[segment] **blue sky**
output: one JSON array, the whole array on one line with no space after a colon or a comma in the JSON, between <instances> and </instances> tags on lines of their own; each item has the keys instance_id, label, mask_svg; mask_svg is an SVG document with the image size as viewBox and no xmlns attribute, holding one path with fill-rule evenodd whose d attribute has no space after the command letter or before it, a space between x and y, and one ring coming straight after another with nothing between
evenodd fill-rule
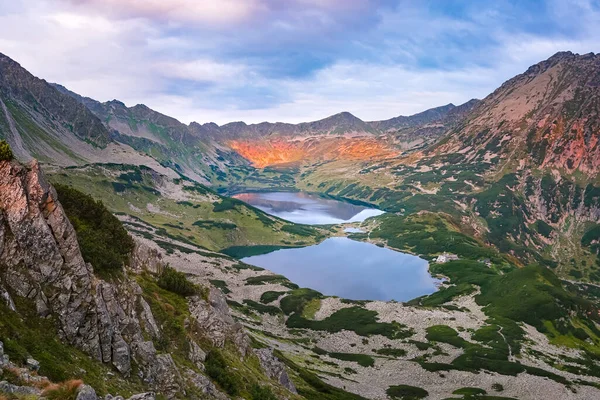
<instances>
[{"instance_id":1,"label":"blue sky","mask_svg":"<svg viewBox=\"0 0 600 400\"><path fill-rule=\"evenodd\" d=\"M141 103L186 122L273 121L297 122L318 119L342 111L349 111L366 121L410 114L451 102L458 104L475 97L483 98L506 80L558 51L569 50L579 53L600 52L600 0L494 1L280 0L18 0L0 4L0 51L15 59L37 76L60 83L81 94L104 101L116 98L130 105Z\"/></svg>"}]
</instances>

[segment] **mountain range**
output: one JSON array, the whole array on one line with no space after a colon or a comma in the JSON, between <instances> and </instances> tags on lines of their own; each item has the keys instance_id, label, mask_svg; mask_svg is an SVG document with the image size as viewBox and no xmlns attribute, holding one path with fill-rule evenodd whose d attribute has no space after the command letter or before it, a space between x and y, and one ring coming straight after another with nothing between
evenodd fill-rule
<instances>
[{"instance_id":1,"label":"mountain range","mask_svg":"<svg viewBox=\"0 0 600 400\"><path fill-rule=\"evenodd\" d=\"M0 54L0 138L8 142L17 160L0 160L0 299L0 380L40 397L44 392L26 370L37 362L48 382L79 378L100 394L155 391L169 398L323 399L480 398L597 398L600 388L600 55L560 52L509 80L485 98L379 121L364 121L347 112L307 123L183 123L140 104L130 107L117 100L102 103L31 75L11 58ZM345 300L298 287L282 276L245 264L238 259L287 247L303 247L340 234L428 259L431 273L444 277L438 292L405 303ZM316 227L283 221L230 196L242 191L305 191L325 197L379 208L387 212L356 225L363 231L348 234L338 225ZM439 254L456 254L457 261L434 263ZM101 267L110 260L120 267L108 272ZM33 329L37 341L26 340L28 323ZM85 374L69 366L81 362Z\"/></svg>"}]
</instances>

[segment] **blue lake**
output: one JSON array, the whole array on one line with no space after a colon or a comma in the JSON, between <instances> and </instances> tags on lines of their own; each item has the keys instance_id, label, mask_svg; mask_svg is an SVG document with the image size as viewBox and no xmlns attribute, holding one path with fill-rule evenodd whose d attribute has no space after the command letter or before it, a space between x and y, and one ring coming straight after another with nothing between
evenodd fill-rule
<instances>
[{"instance_id":1,"label":"blue lake","mask_svg":"<svg viewBox=\"0 0 600 400\"><path fill-rule=\"evenodd\" d=\"M417 297L435 292L440 281L431 277L428 270L428 262L416 256L395 251L368 243L355 241L344 237L328 238L320 244L301 248L283 249L267 254L243 258L243 262L264 268L283 275L300 286L314 289L326 295L337 296L348 299L359 300L407 301Z\"/></svg>"},{"instance_id":2,"label":"blue lake","mask_svg":"<svg viewBox=\"0 0 600 400\"><path fill-rule=\"evenodd\" d=\"M302 192L252 192L250 193L242 193L232 196L270 214L295 223L319 225L352 222L361 222L370 217L385 213L380 210L352 204Z\"/></svg>"}]
</instances>

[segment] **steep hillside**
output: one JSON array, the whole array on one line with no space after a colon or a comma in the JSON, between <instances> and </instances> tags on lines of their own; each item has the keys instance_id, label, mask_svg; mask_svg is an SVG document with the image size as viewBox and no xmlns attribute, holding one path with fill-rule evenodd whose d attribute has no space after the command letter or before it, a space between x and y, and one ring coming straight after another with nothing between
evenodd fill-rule
<instances>
[{"instance_id":1,"label":"steep hillside","mask_svg":"<svg viewBox=\"0 0 600 400\"><path fill-rule=\"evenodd\" d=\"M79 399L94 400L107 394L130 396L136 392L152 390L161 398L195 399L240 397L256 400L300 398L281 361L264 344L253 348L251 339L240 324L234 321L222 292L204 280L202 286L191 283L184 274L169 268L164 261L165 254L130 237L117 219L110 214L101 203L69 187L59 187L58 191L48 184L36 161L26 167L14 161L0 161L0 397L17 398ZM202 275L216 266L242 269L238 262L216 254L192 265L196 274ZM155 393L144 393L131 399L155 400ZM308 384L299 376L295 381L305 385L316 383L328 387L316 377ZM340 390L331 388L332 392L346 394ZM293 363L288 364L303 372Z\"/></svg>"},{"instance_id":2,"label":"steep hillside","mask_svg":"<svg viewBox=\"0 0 600 400\"><path fill-rule=\"evenodd\" d=\"M593 54L579 55L563 51L529 68L526 72L511 79L483 100L469 117L467 123L448 137L448 141L433 149L438 154L459 153L463 161L493 161L500 169L506 167L513 169L527 167L556 168L568 174L578 171L590 177L596 177L600 164L600 147L598 141L600 126L600 97L597 90L600 85L600 55Z\"/></svg>"},{"instance_id":3,"label":"steep hillside","mask_svg":"<svg viewBox=\"0 0 600 400\"><path fill-rule=\"evenodd\" d=\"M110 142L110 135L99 120L85 107L75 101L71 97L63 95L46 82L34 77L15 62L4 55L0 53L0 136L7 139L11 144L16 154L25 159L37 157L58 162L73 162L81 160L84 155L94 152L94 148L104 148Z\"/></svg>"},{"instance_id":4,"label":"steep hillside","mask_svg":"<svg viewBox=\"0 0 600 400\"><path fill-rule=\"evenodd\" d=\"M224 145L218 143L205 134L172 118L157 112L141 104L133 107L127 107L117 100L101 103L89 98L83 97L59 85L53 84L58 90L70 96L88 108L102 121L111 134L114 141L127 145L155 159L162 165L203 183L213 182L217 183L222 176L229 173L228 166L232 165L244 168L248 162Z\"/></svg>"}]
</instances>

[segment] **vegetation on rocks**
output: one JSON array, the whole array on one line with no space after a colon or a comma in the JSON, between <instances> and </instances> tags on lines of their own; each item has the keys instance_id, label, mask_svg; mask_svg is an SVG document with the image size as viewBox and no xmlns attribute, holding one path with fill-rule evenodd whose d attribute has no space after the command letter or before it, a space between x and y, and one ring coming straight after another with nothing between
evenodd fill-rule
<instances>
[{"instance_id":1,"label":"vegetation on rocks","mask_svg":"<svg viewBox=\"0 0 600 400\"><path fill-rule=\"evenodd\" d=\"M164 289L178 294L185 297L199 293L199 287L189 281L184 273L177 271L169 266L166 266L159 276L157 282L158 286Z\"/></svg>"},{"instance_id":2,"label":"vegetation on rocks","mask_svg":"<svg viewBox=\"0 0 600 400\"><path fill-rule=\"evenodd\" d=\"M390 386L386 391L387 395L393 399L400 400L416 400L426 398L429 394L426 390L417 387L406 385L398 385L394 386Z\"/></svg>"},{"instance_id":3,"label":"vegetation on rocks","mask_svg":"<svg viewBox=\"0 0 600 400\"><path fill-rule=\"evenodd\" d=\"M108 275L121 270L124 264L128 262L129 256L134 246L133 241L121 223L104 205L101 201L96 201L91 197L71 187L60 185L55 185L59 200L77 233L78 242L85 261L91 263L97 273L101 275Z\"/></svg>"},{"instance_id":4,"label":"vegetation on rocks","mask_svg":"<svg viewBox=\"0 0 600 400\"><path fill-rule=\"evenodd\" d=\"M9 161L13 159L14 157L13 153L8 143L4 140L0 140L0 161Z\"/></svg>"}]
</instances>

